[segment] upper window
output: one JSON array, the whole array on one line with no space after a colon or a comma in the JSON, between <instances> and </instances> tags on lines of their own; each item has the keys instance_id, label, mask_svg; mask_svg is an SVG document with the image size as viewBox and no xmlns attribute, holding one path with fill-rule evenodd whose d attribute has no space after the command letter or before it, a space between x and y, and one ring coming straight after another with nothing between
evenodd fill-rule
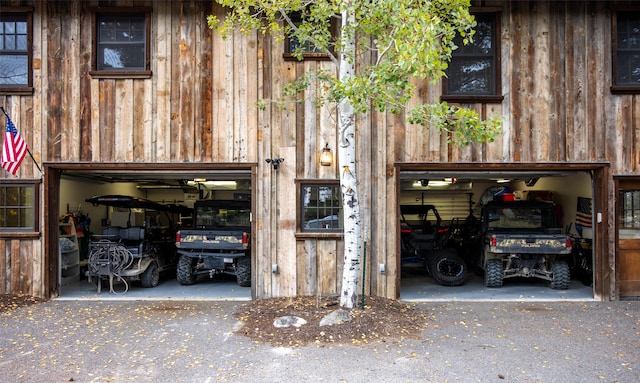
<instances>
[{"instance_id":1,"label":"upper window","mask_svg":"<svg viewBox=\"0 0 640 383\"><path fill-rule=\"evenodd\" d=\"M322 181L321 183L305 183L301 184L300 193L300 231L305 232L342 232L343 227L342 222L343 214L341 193L339 183Z\"/></svg>"},{"instance_id":2,"label":"upper window","mask_svg":"<svg viewBox=\"0 0 640 383\"><path fill-rule=\"evenodd\" d=\"M5 93L31 92L32 82L32 13L22 8L16 8L14 12L10 7L0 13L0 92Z\"/></svg>"},{"instance_id":3,"label":"upper window","mask_svg":"<svg viewBox=\"0 0 640 383\"><path fill-rule=\"evenodd\" d=\"M633 11L629 10L614 12L612 25L613 31L612 35L614 40L612 44L613 50L613 91L631 92L633 93L640 92L640 9Z\"/></svg>"},{"instance_id":4,"label":"upper window","mask_svg":"<svg viewBox=\"0 0 640 383\"><path fill-rule=\"evenodd\" d=\"M284 56L285 60L298 60L294 53L302 53L302 59L329 60L329 55L323 52L319 49L310 41L300 42L296 37L290 37L285 39ZM302 22L302 15L300 12L296 12L289 15L289 16L294 25L299 26ZM336 24L332 19L331 24L331 32L333 37L337 36L337 29Z\"/></svg>"},{"instance_id":5,"label":"upper window","mask_svg":"<svg viewBox=\"0 0 640 383\"><path fill-rule=\"evenodd\" d=\"M472 42L464 44L460 35L454 41L458 48L452 52L451 61L446 72L446 77L443 82L443 101L501 101L500 66L500 52L497 31L499 31L498 18L499 13L492 12L488 13L478 13L474 15L477 23Z\"/></svg>"},{"instance_id":6,"label":"upper window","mask_svg":"<svg viewBox=\"0 0 640 383\"><path fill-rule=\"evenodd\" d=\"M4 180L2 185L0 185L0 232L39 232L38 213L38 199L39 181L29 182L22 180L15 182L11 180Z\"/></svg>"},{"instance_id":7,"label":"upper window","mask_svg":"<svg viewBox=\"0 0 640 383\"><path fill-rule=\"evenodd\" d=\"M94 70L91 74L95 76L131 77L137 75L150 76L149 43L149 12L145 9L133 8L119 9L100 9L95 13L94 64Z\"/></svg>"}]
</instances>

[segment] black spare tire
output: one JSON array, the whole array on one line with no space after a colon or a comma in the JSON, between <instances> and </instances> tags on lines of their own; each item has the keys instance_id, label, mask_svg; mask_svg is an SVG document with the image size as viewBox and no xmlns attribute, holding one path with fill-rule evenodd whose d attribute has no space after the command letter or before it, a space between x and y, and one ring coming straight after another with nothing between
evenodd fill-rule
<instances>
[{"instance_id":1,"label":"black spare tire","mask_svg":"<svg viewBox=\"0 0 640 383\"><path fill-rule=\"evenodd\" d=\"M456 249L443 249L435 252L433 259L431 263L430 270L436 282L441 285L448 286L457 286L461 285L466 281L468 268L465 262L457 253Z\"/></svg>"}]
</instances>

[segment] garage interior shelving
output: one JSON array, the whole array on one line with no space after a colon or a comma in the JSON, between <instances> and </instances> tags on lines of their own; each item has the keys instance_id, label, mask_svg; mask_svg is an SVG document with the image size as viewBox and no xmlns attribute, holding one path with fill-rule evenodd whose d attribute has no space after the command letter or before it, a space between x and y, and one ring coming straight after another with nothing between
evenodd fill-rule
<instances>
[{"instance_id":1,"label":"garage interior shelving","mask_svg":"<svg viewBox=\"0 0 640 383\"><path fill-rule=\"evenodd\" d=\"M66 285L80 280L80 250L74 221L70 220L69 221L60 223L59 246L59 251L60 265L59 276L61 285Z\"/></svg>"}]
</instances>

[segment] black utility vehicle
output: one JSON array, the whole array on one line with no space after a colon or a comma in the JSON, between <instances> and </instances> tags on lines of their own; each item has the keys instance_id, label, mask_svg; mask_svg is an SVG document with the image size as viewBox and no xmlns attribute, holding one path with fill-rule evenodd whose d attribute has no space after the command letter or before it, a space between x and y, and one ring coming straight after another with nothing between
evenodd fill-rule
<instances>
[{"instance_id":1,"label":"black utility vehicle","mask_svg":"<svg viewBox=\"0 0 640 383\"><path fill-rule=\"evenodd\" d=\"M128 281L140 281L143 287L154 287L159 284L161 272L175 271L176 261L176 250L174 241L177 217L181 214L190 214L190 209L182 205L164 204L141 198L123 195L103 195L86 199L90 204L115 207L129 210L129 219L126 227L108 226L103 228L101 234L93 234L89 246L86 275L90 281L96 281L99 292L103 281L108 281L110 291L123 293L128 290ZM142 226L131 226L131 209L140 209L144 211L147 218ZM119 290L113 286L115 282L122 282L123 287Z\"/></svg>"},{"instance_id":2,"label":"black utility vehicle","mask_svg":"<svg viewBox=\"0 0 640 383\"><path fill-rule=\"evenodd\" d=\"M403 265L414 264L423 265L438 284L449 286L455 286L463 284L466 280L468 267L464 260L459 256L456 248L450 244L448 232L449 228L443 224L441 217L434 205L400 205L401 217L401 259Z\"/></svg>"}]
</instances>

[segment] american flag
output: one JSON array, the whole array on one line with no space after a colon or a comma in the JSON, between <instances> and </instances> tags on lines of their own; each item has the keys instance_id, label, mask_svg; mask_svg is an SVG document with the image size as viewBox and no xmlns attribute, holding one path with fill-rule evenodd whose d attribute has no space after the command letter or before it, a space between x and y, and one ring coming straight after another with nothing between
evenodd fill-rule
<instances>
[{"instance_id":1,"label":"american flag","mask_svg":"<svg viewBox=\"0 0 640 383\"><path fill-rule=\"evenodd\" d=\"M591 198L582 197L578 197L577 201L576 220L575 224L586 228L592 227L592 213Z\"/></svg>"},{"instance_id":2,"label":"american flag","mask_svg":"<svg viewBox=\"0 0 640 383\"><path fill-rule=\"evenodd\" d=\"M7 171L13 175L15 175L27 152L27 145L19 133L15 126L6 112L5 111L6 121L6 127L4 140L2 148L2 155L1 157L2 167Z\"/></svg>"}]
</instances>

